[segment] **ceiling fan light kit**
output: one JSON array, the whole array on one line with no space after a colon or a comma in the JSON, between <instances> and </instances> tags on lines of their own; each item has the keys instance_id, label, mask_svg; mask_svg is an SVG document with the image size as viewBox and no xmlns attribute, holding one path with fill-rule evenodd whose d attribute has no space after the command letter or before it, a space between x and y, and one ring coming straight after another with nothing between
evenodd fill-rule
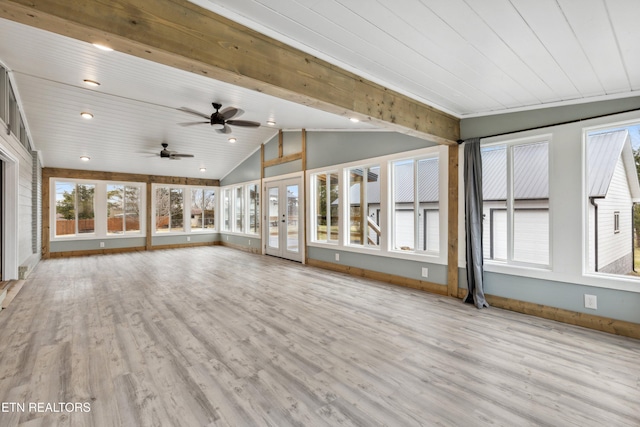
<instances>
[{"instance_id":1,"label":"ceiling fan light kit","mask_svg":"<svg viewBox=\"0 0 640 427\"><path fill-rule=\"evenodd\" d=\"M168 148L168 143L162 143L163 150L161 150L160 155L161 158L167 158L173 160L179 160L182 158L191 158L195 156L192 154L188 154L178 153L174 151L169 151Z\"/></svg>"},{"instance_id":2,"label":"ceiling fan light kit","mask_svg":"<svg viewBox=\"0 0 640 427\"><path fill-rule=\"evenodd\" d=\"M212 105L215 110L215 112L210 115L197 111L187 107L180 107L179 110L209 120L207 121L203 121L180 123L181 126L188 126L208 123L219 133L228 134L232 132L230 126L255 127L260 127L260 122L241 120L232 120L233 117L237 117L243 114L244 111L235 107L227 107L220 112L221 104L213 102Z\"/></svg>"}]
</instances>

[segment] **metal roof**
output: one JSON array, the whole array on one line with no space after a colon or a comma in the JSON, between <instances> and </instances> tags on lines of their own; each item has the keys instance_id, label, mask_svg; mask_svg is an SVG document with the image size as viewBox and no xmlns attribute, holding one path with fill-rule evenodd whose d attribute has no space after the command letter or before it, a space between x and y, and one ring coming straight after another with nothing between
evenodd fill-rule
<instances>
[{"instance_id":1,"label":"metal roof","mask_svg":"<svg viewBox=\"0 0 640 427\"><path fill-rule=\"evenodd\" d=\"M590 197L605 197L606 195L618 161L622 153L624 145L630 139L627 129L615 131L589 135L587 139L587 157L589 185L588 193Z\"/></svg>"},{"instance_id":2,"label":"metal roof","mask_svg":"<svg viewBox=\"0 0 640 427\"><path fill-rule=\"evenodd\" d=\"M548 198L549 179L548 168L548 144L533 143L516 146L513 150L514 162L514 168L517 172L514 178L514 196L516 200L544 199ZM501 146L497 147L488 147L481 150L482 162L483 196L484 200L506 200L507 188L507 176L506 147Z\"/></svg>"},{"instance_id":3,"label":"metal roof","mask_svg":"<svg viewBox=\"0 0 640 427\"><path fill-rule=\"evenodd\" d=\"M437 158L421 159L417 162L418 174L418 196L420 202L435 202L439 200L439 170ZM398 162L394 164L395 200L396 203L412 203L414 199L414 161ZM367 195L368 203L380 203L380 184L377 176L375 181L369 181L367 184ZM359 205L360 183L356 183L350 187L350 197L351 205Z\"/></svg>"}]
</instances>

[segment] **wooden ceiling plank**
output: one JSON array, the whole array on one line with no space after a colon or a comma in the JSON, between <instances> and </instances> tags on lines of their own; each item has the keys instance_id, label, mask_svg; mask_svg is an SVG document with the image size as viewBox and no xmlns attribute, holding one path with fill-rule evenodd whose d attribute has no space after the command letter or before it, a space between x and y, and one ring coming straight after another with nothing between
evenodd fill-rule
<instances>
[{"instance_id":1,"label":"wooden ceiling plank","mask_svg":"<svg viewBox=\"0 0 640 427\"><path fill-rule=\"evenodd\" d=\"M29 0L0 0L0 17L88 42L103 42L121 52L195 73L294 102L346 117L352 115L376 125L444 144L453 144L459 137L459 119L293 48L184 0L113 0L109 1Z\"/></svg>"}]
</instances>

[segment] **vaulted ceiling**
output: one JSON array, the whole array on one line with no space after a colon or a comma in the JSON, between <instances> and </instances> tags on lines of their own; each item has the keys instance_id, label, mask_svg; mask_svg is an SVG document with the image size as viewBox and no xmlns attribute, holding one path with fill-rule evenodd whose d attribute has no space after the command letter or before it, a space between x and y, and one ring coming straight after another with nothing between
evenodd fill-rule
<instances>
[{"instance_id":1,"label":"vaulted ceiling","mask_svg":"<svg viewBox=\"0 0 640 427\"><path fill-rule=\"evenodd\" d=\"M640 56L636 54L640 41L640 6L636 0L480 0L397 0L393 2L337 0L255 0L240 2L228 0L192 0L191 2L380 85L459 118L640 95ZM184 176L221 178L276 133L278 129L331 129L350 130L384 128L386 124L374 121L355 124L347 120L347 115L334 114L287 100L118 52L101 52L88 43L0 19L0 59L11 71L36 148L42 152L45 166ZM240 118L264 124L258 129L234 127L233 135L238 141L232 144L208 125L183 127L177 125L195 118L176 109L184 106L210 114L212 101L246 110ZM157 158L162 141L170 143L170 149L194 154L195 158L176 161ZM83 79L98 80L101 84L97 89L84 86ZM90 122L80 118L80 112L89 109L95 116ZM90 155L90 163L80 163L80 155ZM267 120L276 120L276 127L266 126Z\"/></svg>"}]
</instances>

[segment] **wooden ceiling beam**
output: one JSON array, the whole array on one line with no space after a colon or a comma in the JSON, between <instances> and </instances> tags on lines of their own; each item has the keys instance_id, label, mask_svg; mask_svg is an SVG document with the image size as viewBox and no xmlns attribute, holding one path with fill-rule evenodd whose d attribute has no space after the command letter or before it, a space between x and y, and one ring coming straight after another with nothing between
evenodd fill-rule
<instances>
[{"instance_id":1,"label":"wooden ceiling beam","mask_svg":"<svg viewBox=\"0 0 640 427\"><path fill-rule=\"evenodd\" d=\"M459 137L459 119L275 40L184 0L0 0L0 17L91 43L103 43L121 52L246 88L346 117L355 117L372 124L443 144L454 144Z\"/></svg>"}]
</instances>

